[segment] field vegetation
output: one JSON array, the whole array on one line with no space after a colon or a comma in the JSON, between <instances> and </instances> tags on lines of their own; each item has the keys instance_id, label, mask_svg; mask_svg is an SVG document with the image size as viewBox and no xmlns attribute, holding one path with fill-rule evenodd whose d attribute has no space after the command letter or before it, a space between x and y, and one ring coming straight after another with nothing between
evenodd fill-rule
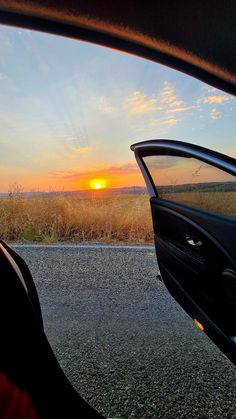
<instances>
[{"instance_id":1,"label":"field vegetation","mask_svg":"<svg viewBox=\"0 0 236 419\"><path fill-rule=\"evenodd\" d=\"M79 242L138 243L152 243L153 239L152 225L149 199L147 195L137 194L129 194L109 195L99 191L86 196L73 194L48 194L32 196L27 196L17 189L10 192L8 196L0 199L0 238L8 241L54 243L59 242ZM197 191L199 192L188 191L190 192L162 193L162 198L180 202L199 208L230 216L236 217L236 191L230 192L219 192L215 191L209 192Z\"/></svg>"},{"instance_id":2,"label":"field vegetation","mask_svg":"<svg viewBox=\"0 0 236 419\"><path fill-rule=\"evenodd\" d=\"M100 242L113 242L148 243L152 241L152 229L150 207L148 196L144 195L127 195L103 196L103 194L95 193L89 197L58 195L39 196L33 197L26 197L22 194L13 194L7 198L0 199L0 238L8 241L33 242L42 242L46 243L61 242L85 242L89 241Z\"/></svg>"},{"instance_id":3,"label":"field vegetation","mask_svg":"<svg viewBox=\"0 0 236 419\"><path fill-rule=\"evenodd\" d=\"M190 205L194 207L224 215L234 217L236 217L236 191L232 192L221 192L215 191L209 192L197 191L195 192L191 191L189 192L167 193L162 194L162 198Z\"/></svg>"}]
</instances>

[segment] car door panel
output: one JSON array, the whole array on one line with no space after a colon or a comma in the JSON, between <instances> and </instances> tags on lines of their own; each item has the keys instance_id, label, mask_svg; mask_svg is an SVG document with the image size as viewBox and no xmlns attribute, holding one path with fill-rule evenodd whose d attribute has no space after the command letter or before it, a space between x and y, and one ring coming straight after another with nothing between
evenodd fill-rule
<instances>
[{"instance_id":1,"label":"car door panel","mask_svg":"<svg viewBox=\"0 0 236 419\"><path fill-rule=\"evenodd\" d=\"M156 203L152 198L152 208L154 224L154 232L155 244L159 262L161 265L169 267L169 272L173 274L182 286L191 295L195 297L196 301L200 301L207 314L209 308L208 304L212 304L210 309L213 315L213 309L216 321L221 323L221 318L228 317L226 330L229 336L234 333L231 323L232 315L229 304L228 297L227 288L224 284L222 273L230 269L233 273L234 265L231 257L217 240L190 218ZM196 237L201 241L202 245L199 249L191 249L185 237ZM224 308L224 313L218 313L219 304Z\"/></svg>"},{"instance_id":2,"label":"car door panel","mask_svg":"<svg viewBox=\"0 0 236 419\"><path fill-rule=\"evenodd\" d=\"M154 180L142 156L168 155L179 156L182 143L170 141L155 141L142 143L141 152L137 145L133 146L140 167L145 174L145 178L151 198L150 200L153 224L155 247L161 274L164 282L170 292L176 300L195 321L231 360L236 364L236 346L232 339L236 334L236 247L235 243L236 231L236 218L217 214L160 197ZM225 160L227 173L234 174L234 161L209 150L184 144L185 150L182 156L190 159L193 147L197 157L207 162L213 156L218 165L222 170Z\"/></svg>"}]
</instances>

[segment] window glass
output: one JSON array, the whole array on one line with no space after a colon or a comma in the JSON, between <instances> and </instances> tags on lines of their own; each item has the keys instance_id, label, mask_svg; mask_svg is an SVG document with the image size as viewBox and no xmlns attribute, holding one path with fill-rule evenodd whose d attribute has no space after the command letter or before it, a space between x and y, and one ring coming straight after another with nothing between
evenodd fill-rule
<instances>
[{"instance_id":1,"label":"window glass","mask_svg":"<svg viewBox=\"0 0 236 419\"><path fill-rule=\"evenodd\" d=\"M161 155L147 156L143 159L150 173L158 192L160 198L166 199L190 205L202 209L215 212L226 215L236 217L236 178L226 172L199 160L194 158L187 158L175 156Z\"/></svg>"}]
</instances>

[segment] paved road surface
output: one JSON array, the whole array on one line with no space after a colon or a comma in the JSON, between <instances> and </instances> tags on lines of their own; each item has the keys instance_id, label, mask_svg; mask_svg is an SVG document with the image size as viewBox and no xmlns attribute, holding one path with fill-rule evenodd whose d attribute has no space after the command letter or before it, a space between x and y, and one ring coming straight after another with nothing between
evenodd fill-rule
<instances>
[{"instance_id":1,"label":"paved road surface","mask_svg":"<svg viewBox=\"0 0 236 419\"><path fill-rule=\"evenodd\" d=\"M65 247L21 247L16 249L29 264L39 292L47 335L64 370L73 384L89 402L106 416L126 419L131 418L189 418L236 418L236 370L203 333L199 331L188 317L170 296L163 285L156 279L157 267L153 247L132 248L92 247Z\"/></svg>"}]
</instances>

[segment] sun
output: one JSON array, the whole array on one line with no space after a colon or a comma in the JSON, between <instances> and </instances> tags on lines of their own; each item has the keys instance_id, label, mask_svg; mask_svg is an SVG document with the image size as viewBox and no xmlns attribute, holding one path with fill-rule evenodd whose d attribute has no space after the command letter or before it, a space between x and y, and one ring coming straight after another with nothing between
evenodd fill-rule
<instances>
[{"instance_id":1,"label":"sun","mask_svg":"<svg viewBox=\"0 0 236 419\"><path fill-rule=\"evenodd\" d=\"M95 178L90 181L90 185L91 189L98 190L100 190L106 188L107 184L107 183L106 179L102 178Z\"/></svg>"}]
</instances>

